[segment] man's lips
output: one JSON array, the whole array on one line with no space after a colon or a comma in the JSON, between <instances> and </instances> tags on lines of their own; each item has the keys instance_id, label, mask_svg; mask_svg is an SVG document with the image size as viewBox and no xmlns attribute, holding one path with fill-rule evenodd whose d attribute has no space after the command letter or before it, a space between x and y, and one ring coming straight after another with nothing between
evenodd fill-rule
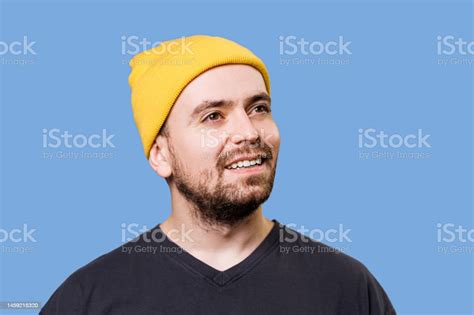
<instances>
[{"instance_id":1,"label":"man's lips","mask_svg":"<svg viewBox=\"0 0 474 315\"><path fill-rule=\"evenodd\" d=\"M266 168L268 159L263 159L260 164L258 164L250 165L246 167L226 168L226 171L235 174L247 174L258 173L264 171Z\"/></svg>"},{"instance_id":2,"label":"man's lips","mask_svg":"<svg viewBox=\"0 0 474 315\"><path fill-rule=\"evenodd\" d=\"M245 155L239 156L235 158L231 161L227 163L225 167L226 169L230 169L243 168L253 166L257 166L264 163L264 161L272 157L265 153L261 154Z\"/></svg>"}]
</instances>

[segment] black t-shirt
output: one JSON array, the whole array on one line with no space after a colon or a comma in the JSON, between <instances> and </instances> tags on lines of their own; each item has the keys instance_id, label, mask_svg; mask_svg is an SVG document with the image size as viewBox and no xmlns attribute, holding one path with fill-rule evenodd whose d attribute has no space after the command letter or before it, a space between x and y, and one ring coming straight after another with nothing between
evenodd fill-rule
<instances>
[{"instance_id":1,"label":"black t-shirt","mask_svg":"<svg viewBox=\"0 0 474 315\"><path fill-rule=\"evenodd\" d=\"M98 258L75 272L56 290L39 314L49 314L320 314L324 315L339 314L396 314L388 297L378 282L362 263L321 243L303 236L273 219L274 226L260 245L246 259L223 272L217 270L199 260L171 241L160 229L159 225L130 242Z\"/></svg>"}]
</instances>

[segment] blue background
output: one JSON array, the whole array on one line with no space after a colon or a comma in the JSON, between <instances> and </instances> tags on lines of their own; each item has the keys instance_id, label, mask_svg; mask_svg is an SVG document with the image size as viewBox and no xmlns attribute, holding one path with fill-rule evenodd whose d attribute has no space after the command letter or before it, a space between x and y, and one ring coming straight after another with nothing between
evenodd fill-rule
<instances>
[{"instance_id":1,"label":"blue background","mask_svg":"<svg viewBox=\"0 0 474 315\"><path fill-rule=\"evenodd\" d=\"M265 216L312 229L349 228L352 242L325 242L332 246L345 248L348 254L362 261L377 278L387 292L399 314L473 314L473 253L438 253L438 246L462 245L474 248L474 243L441 244L437 242L437 223L451 223L474 229L472 214L472 124L473 86L472 65L438 65L437 60L456 57L474 60L474 56L437 56L437 36L451 35L473 41L473 9L470 1L366 2L229 2L174 3L128 2L31 2L3 1L1 11L1 42L21 41L26 34L35 44L36 55L19 56L7 54L0 57L9 60L29 60L27 65L1 64L1 229L8 230L28 225L37 241L22 243L2 242L0 246L24 246L33 248L30 253L1 253L1 274L0 301L38 301L44 303L65 278L78 268L122 243L122 224L136 223L149 228L164 220L171 210L167 184L151 170L144 156L131 111L127 61L133 56L122 53L122 36L137 36L155 42L192 34L207 34L228 37L250 48L266 62L272 84L273 115L280 128L282 142L275 186L271 197L264 206ZM110 159L44 159L44 152L67 151L43 147L42 130L55 128L77 134L99 133L104 129L114 135L115 148L101 150L114 154ZM359 128L372 128L394 134L409 134L421 129L430 136L431 148L400 151L429 153L429 157L422 159L360 159L358 153L395 150L358 148ZM312 41L330 41L342 36L350 43L351 56L308 56L313 59L342 59L350 61L348 65L281 65L279 46L279 36L294 36Z\"/></svg>"}]
</instances>

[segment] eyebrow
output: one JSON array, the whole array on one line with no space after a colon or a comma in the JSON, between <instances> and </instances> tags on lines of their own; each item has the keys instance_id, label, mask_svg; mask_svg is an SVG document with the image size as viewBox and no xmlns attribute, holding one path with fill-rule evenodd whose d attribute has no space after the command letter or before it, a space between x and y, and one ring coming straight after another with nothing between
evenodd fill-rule
<instances>
[{"instance_id":1,"label":"eyebrow","mask_svg":"<svg viewBox=\"0 0 474 315\"><path fill-rule=\"evenodd\" d=\"M234 103L229 100L206 100L201 103L197 106L196 106L191 115L190 123L194 121L197 116L204 111L211 108L220 108L231 107ZM255 103L259 101L264 101L268 102L271 107L271 98L267 93L263 92L247 97L244 101L244 106Z\"/></svg>"}]
</instances>

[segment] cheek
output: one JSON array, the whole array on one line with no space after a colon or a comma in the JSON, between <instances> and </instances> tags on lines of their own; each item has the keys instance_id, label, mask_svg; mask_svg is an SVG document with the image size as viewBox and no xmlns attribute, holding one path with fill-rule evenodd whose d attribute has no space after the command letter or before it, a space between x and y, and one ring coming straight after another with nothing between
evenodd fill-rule
<instances>
[{"instance_id":1,"label":"cheek","mask_svg":"<svg viewBox=\"0 0 474 315\"><path fill-rule=\"evenodd\" d=\"M216 162L216 157L222 144L221 143L217 136L203 132L196 134L186 136L181 143L182 151L179 158L185 163L187 168L194 173L209 169L211 167L215 166Z\"/></svg>"},{"instance_id":2,"label":"cheek","mask_svg":"<svg viewBox=\"0 0 474 315\"><path fill-rule=\"evenodd\" d=\"M196 139L196 141L203 152L211 153L219 150L219 149L222 145L222 140L223 136L221 131L220 133L217 129L202 129L200 132L198 139Z\"/></svg>"}]
</instances>

